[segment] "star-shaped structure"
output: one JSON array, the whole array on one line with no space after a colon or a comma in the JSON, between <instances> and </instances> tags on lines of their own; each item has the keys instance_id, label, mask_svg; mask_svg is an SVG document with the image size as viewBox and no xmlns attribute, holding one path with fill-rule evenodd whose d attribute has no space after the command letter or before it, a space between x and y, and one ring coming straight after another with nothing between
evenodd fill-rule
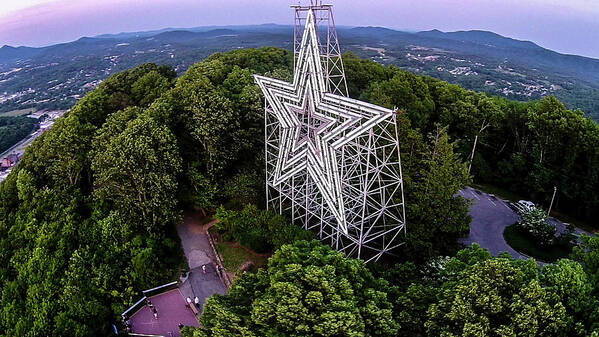
<instances>
[{"instance_id":1,"label":"star-shaped structure","mask_svg":"<svg viewBox=\"0 0 599 337\"><path fill-rule=\"evenodd\" d=\"M280 137L279 151L272 183L275 187L299 174L307 172L309 177L314 181L328 208L337 221L339 229L344 233L348 234L348 227L342 181L342 176L336 151L346 144L368 132L380 122L390 119L395 114L392 110L331 93L326 88L327 75L323 70L313 10L309 10L307 16L299 54L295 63L293 83L256 75L255 79L264 94L267 104L279 123Z\"/></svg>"},{"instance_id":2,"label":"star-shaped structure","mask_svg":"<svg viewBox=\"0 0 599 337\"><path fill-rule=\"evenodd\" d=\"M298 133L296 146L300 147L307 142L311 143L306 145L311 147L316 154L317 155L321 154L320 139L321 133L326 131L329 125L334 122L334 119L317 113L311 96L309 92L307 92L302 108L298 108L293 106L288 107L298 118L299 128L297 129Z\"/></svg>"}]
</instances>

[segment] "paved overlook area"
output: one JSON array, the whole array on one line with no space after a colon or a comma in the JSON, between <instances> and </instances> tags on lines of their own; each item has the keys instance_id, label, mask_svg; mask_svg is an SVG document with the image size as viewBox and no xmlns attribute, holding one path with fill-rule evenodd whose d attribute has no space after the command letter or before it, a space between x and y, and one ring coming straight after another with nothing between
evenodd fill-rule
<instances>
[{"instance_id":1,"label":"paved overlook area","mask_svg":"<svg viewBox=\"0 0 599 337\"><path fill-rule=\"evenodd\" d=\"M178 287L149 297L157 311L157 317L154 317L153 311L144 301L143 305L130 316L131 332L143 336L170 336L175 337L180 336L179 324L186 326L199 326L198 318L202 311L207 298L215 294L226 294L226 288L217 273L215 264L216 260L208 239L206 231L210 224L203 225L200 221L203 217L197 212L185 212L183 223L176 228L180 237L183 249L188 262L190 272L180 280ZM195 310L185 304L188 297L193 300L197 296L199 300L199 309Z\"/></svg>"}]
</instances>

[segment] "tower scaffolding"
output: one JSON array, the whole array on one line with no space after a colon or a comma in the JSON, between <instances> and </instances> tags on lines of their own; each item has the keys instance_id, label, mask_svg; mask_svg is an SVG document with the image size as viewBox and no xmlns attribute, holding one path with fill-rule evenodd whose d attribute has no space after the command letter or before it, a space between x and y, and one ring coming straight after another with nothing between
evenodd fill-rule
<instances>
[{"instance_id":1,"label":"tower scaffolding","mask_svg":"<svg viewBox=\"0 0 599 337\"><path fill-rule=\"evenodd\" d=\"M294 74L292 83L257 75L255 79L265 96L265 135L266 203L268 208L289 216L292 222L316 233L321 240L347 255L370 261L378 259L403 244L406 232L404 196L396 111L348 98L343 65L330 5L324 5L319 1L312 1L310 6L294 6L296 25L294 36ZM323 39L323 22L327 22L326 44ZM305 25L303 31L299 32L299 24Z\"/></svg>"}]
</instances>

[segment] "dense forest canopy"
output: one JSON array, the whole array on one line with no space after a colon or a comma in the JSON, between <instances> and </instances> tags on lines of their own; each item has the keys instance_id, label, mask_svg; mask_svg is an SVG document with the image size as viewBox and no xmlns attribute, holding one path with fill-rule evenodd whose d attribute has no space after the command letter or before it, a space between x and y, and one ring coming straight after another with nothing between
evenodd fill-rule
<instances>
[{"instance_id":1,"label":"dense forest canopy","mask_svg":"<svg viewBox=\"0 0 599 337\"><path fill-rule=\"evenodd\" d=\"M477 245L461 250L453 257L439 257L419 266L411 262L397 264L390 268L371 264L366 269L362 261L348 258L317 241L298 241L291 245L284 245L270 258L267 269L241 275L227 295L216 295L208 300L201 320L202 328L185 330L184 337L264 336L399 336L403 337L436 336L599 336L599 308L597 280L593 280L593 271L582 267L581 261L563 259L554 265L538 266L534 260L514 260L507 253L496 258ZM588 252L589 245L577 251L586 262L597 263L597 245Z\"/></svg>"},{"instance_id":2,"label":"dense forest canopy","mask_svg":"<svg viewBox=\"0 0 599 337\"><path fill-rule=\"evenodd\" d=\"M54 127L33 142L20 163L0 186L0 336L107 336L119 313L138 298L139 291L173 279L184 261L174 226L181 222L181 209L192 206L212 211L223 204L232 209L263 202L263 98L251 75L262 74L287 80L291 79L292 54L277 48L238 50L214 55L190 68L180 79L170 67L146 64L110 77L55 123ZM232 316L221 317L215 310L206 320L243 317L242 330L280 320L267 305L292 275L279 272L281 268L296 268L298 259L315 272L314 277L329 282L341 294L364 290L342 306L347 315L362 311L346 323L347 332L367 333L379 331L408 336L407 331L459 334L456 329L488 329L490 323L502 322L507 336L521 332L526 326L510 314L540 306L552 314L551 329L530 335L548 335L556 331L584 336L594 327L581 313L597 309L594 301L579 306L571 299L597 293L597 274L585 268L597 265L597 242L589 240L586 248L576 252L579 262L566 262L553 279L537 271L535 263L492 258L476 247L436 266L453 266L453 271L429 271L431 257L453 255L460 248L456 240L469 232L468 202L455 194L471 182L467 162L476 136L478 141L471 172L477 180L499 184L546 202L545 193L559 183L559 209L590 218L598 214L599 127L578 112L569 111L553 97L530 103L518 103L464 90L458 86L365 61L347 53L344 58L351 96L402 110L398 118L407 203L408 243L401 248L402 264L390 269L367 271L359 261L346 259L312 241L282 247L269 264L268 270L243 277L236 287L247 287L254 277L259 284L233 291L231 295L254 291ZM504 304L496 313L471 305L473 322L457 314L463 294L489 270L531 291L530 296L511 285L496 285L505 291L492 298ZM568 271L580 278L581 289L571 294L559 275ZM336 303L337 297L321 299L315 290L307 288L315 306ZM194 331L216 336L223 322L205 321L213 331ZM293 279L299 295L312 280ZM339 271L324 276L316 269L331 265ZM256 335L284 332L273 322L273 330L257 330ZM338 336L327 326L321 326L317 335ZM226 309L235 302L216 299L211 302ZM360 271L360 279L348 280L347 269ZM257 301L256 317L246 318L253 304L248 301ZM320 254L311 261L298 258L313 251ZM247 223L230 218L232 228ZM487 293L486 288L473 288L478 293ZM307 326L315 318L304 317ZM279 248L280 240L269 244ZM291 329L293 319L283 329Z\"/></svg>"},{"instance_id":3,"label":"dense forest canopy","mask_svg":"<svg viewBox=\"0 0 599 337\"><path fill-rule=\"evenodd\" d=\"M21 162L0 186L0 279L1 293L0 336L107 336L119 314L138 299L139 291L172 280L184 263L174 225L181 221L181 206L192 205L209 208L231 195L242 196L254 200L258 190L254 185L260 174L261 160L254 149L262 147L262 100L252 77L253 72L290 68L290 54L281 50L264 49L217 55L193 67L178 80L172 68L146 64L110 77L55 123L53 128L36 139L27 150Z\"/></svg>"},{"instance_id":4,"label":"dense forest canopy","mask_svg":"<svg viewBox=\"0 0 599 337\"><path fill-rule=\"evenodd\" d=\"M554 97L550 96L538 101L523 103L473 92L429 77L415 75L398 69L392 66L385 68L373 62L346 55L345 64L351 96L389 107L397 107L407 114L413 126L425 135L441 125L447 127L450 137L457 141L457 150L465 161L469 159L476 137L478 140L471 173L476 181L494 184L519 193L543 204L549 204L554 186L558 187L557 208L566 213L593 221L599 214L599 154L599 126L579 111L568 110Z\"/></svg>"},{"instance_id":5,"label":"dense forest canopy","mask_svg":"<svg viewBox=\"0 0 599 337\"><path fill-rule=\"evenodd\" d=\"M136 298L140 290L171 279L181 260L173 225L179 220L175 202L170 198L156 199L176 190L176 168L180 165L172 134L135 107L151 96L152 92L135 94L134 88L150 79L165 84L164 91L173 84L176 75L168 68L145 65L115 76L99 89L91 93L67 114L56 122L52 130L38 137L26 151L21 162L0 186L0 213L1 261L0 280L2 289L0 331L7 336L89 336L106 335L115 316ZM125 188L135 184L133 191L123 189L121 193L105 193L118 181ZM142 212L134 205L147 206ZM119 174L111 176L118 164ZM138 160L124 164L118 160ZM135 175L141 170L145 170L142 177ZM108 184L106 177L114 178Z\"/></svg>"}]
</instances>

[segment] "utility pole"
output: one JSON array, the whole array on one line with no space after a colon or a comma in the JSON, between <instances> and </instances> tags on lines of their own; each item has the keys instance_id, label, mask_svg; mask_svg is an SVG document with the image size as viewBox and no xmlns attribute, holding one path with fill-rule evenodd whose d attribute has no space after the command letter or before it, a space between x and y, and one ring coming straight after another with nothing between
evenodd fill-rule
<instances>
[{"instance_id":1,"label":"utility pole","mask_svg":"<svg viewBox=\"0 0 599 337\"><path fill-rule=\"evenodd\" d=\"M547 216L549 216L550 212L551 211L554 200L556 193L557 189L555 185L554 188L554 190L550 205L549 210L548 208Z\"/></svg>"},{"instance_id":2,"label":"utility pole","mask_svg":"<svg viewBox=\"0 0 599 337\"><path fill-rule=\"evenodd\" d=\"M486 118L484 119L483 119L481 127L478 131L478 132L475 136L474 142L470 158L470 160L468 168L468 174L470 174L472 163L474 158L475 150L479 136L479 135L483 135L482 134L486 128L488 128L491 124L490 120L488 122Z\"/></svg>"},{"instance_id":3,"label":"utility pole","mask_svg":"<svg viewBox=\"0 0 599 337\"><path fill-rule=\"evenodd\" d=\"M471 157L469 163L468 170L468 174L470 174L472 164L474 157L475 150L477 143L478 137L478 133L475 137L473 148L471 153Z\"/></svg>"}]
</instances>

